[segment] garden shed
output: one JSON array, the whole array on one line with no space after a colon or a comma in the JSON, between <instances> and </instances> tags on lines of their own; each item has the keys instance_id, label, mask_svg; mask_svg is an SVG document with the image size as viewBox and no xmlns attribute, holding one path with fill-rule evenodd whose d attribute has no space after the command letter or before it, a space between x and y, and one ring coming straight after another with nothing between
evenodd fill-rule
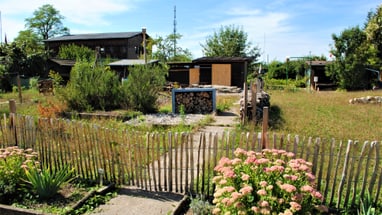
<instances>
[{"instance_id":1,"label":"garden shed","mask_svg":"<svg viewBox=\"0 0 382 215\"><path fill-rule=\"evenodd\" d=\"M203 58L198 58L189 63L169 63L170 68L167 80L171 82L177 82L183 85L190 85L194 84L207 85L213 85L236 86L242 88L244 83L246 67L249 64L253 61L253 58L235 57L201 57Z\"/></svg>"},{"instance_id":2,"label":"garden shed","mask_svg":"<svg viewBox=\"0 0 382 215\"><path fill-rule=\"evenodd\" d=\"M326 66L331 62L329 61L307 61L306 63L310 65L311 69L310 80L310 86L312 90L332 89L336 87L336 84L331 80L329 76L327 76L325 72L326 68Z\"/></svg>"}]
</instances>

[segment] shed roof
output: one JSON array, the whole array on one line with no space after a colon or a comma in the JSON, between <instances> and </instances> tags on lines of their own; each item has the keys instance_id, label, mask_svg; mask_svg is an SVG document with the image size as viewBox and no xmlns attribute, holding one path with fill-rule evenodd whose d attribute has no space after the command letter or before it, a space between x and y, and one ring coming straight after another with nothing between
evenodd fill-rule
<instances>
[{"instance_id":1,"label":"shed roof","mask_svg":"<svg viewBox=\"0 0 382 215\"><path fill-rule=\"evenodd\" d=\"M75 60L58 59L53 58L50 58L52 59L48 59L50 60L57 64L61 66L74 66L76 62Z\"/></svg>"},{"instance_id":2,"label":"shed roof","mask_svg":"<svg viewBox=\"0 0 382 215\"><path fill-rule=\"evenodd\" d=\"M306 61L306 65L307 64L314 66L324 66L331 63L331 61Z\"/></svg>"},{"instance_id":3,"label":"shed roof","mask_svg":"<svg viewBox=\"0 0 382 215\"><path fill-rule=\"evenodd\" d=\"M249 57L200 57L202 58L198 58L192 61L194 63L222 63L239 62L249 62L253 61L253 58Z\"/></svg>"},{"instance_id":4,"label":"shed roof","mask_svg":"<svg viewBox=\"0 0 382 215\"><path fill-rule=\"evenodd\" d=\"M121 60L116 61L108 64L110 65L108 66L126 66L137 65L141 65L145 64L145 60L143 59L123 59ZM159 61L160 60L151 60L147 61L147 63L155 63Z\"/></svg>"},{"instance_id":5,"label":"shed roof","mask_svg":"<svg viewBox=\"0 0 382 215\"><path fill-rule=\"evenodd\" d=\"M74 34L61 36L53 38L48 38L50 39L45 40L45 42L60 41L82 40L90 40L109 39L117 39L130 38L140 34L142 34L142 32L116 32L114 33L102 33L82 34Z\"/></svg>"}]
</instances>

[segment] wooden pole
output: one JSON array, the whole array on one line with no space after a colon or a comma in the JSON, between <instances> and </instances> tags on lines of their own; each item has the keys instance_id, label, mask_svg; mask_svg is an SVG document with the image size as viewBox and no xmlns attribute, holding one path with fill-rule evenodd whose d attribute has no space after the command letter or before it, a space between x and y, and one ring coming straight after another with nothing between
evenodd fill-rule
<instances>
[{"instance_id":1,"label":"wooden pole","mask_svg":"<svg viewBox=\"0 0 382 215\"><path fill-rule=\"evenodd\" d=\"M268 128L269 109L268 107L264 107L263 110L263 115L262 132L262 147L263 149L268 148L267 132Z\"/></svg>"},{"instance_id":2,"label":"wooden pole","mask_svg":"<svg viewBox=\"0 0 382 215\"><path fill-rule=\"evenodd\" d=\"M247 61L245 61L244 66L244 81L243 85L244 91L244 111L242 120L242 124L245 124L247 116L247 106L248 98L247 100L248 89L246 80L247 78Z\"/></svg>"},{"instance_id":3,"label":"wooden pole","mask_svg":"<svg viewBox=\"0 0 382 215\"><path fill-rule=\"evenodd\" d=\"M14 99L10 99L9 101L9 105L10 113L14 113L12 114L16 113L16 103Z\"/></svg>"},{"instance_id":4,"label":"wooden pole","mask_svg":"<svg viewBox=\"0 0 382 215\"><path fill-rule=\"evenodd\" d=\"M16 111L16 103L14 99L10 99L9 101L10 117L10 127L14 134L15 142L15 146L19 145L18 144L16 128L16 121L15 117Z\"/></svg>"},{"instance_id":5,"label":"wooden pole","mask_svg":"<svg viewBox=\"0 0 382 215\"><path fill-rule=\"evenodd\" d=\"M19 102L22 103L22 93L21 82L19 72L17 75L17 80L18 90Z\"/></svg>"},{"instance_id":6,"label":"wooden pole","mask_svg":"<svg viewBox=\"0 0 382 215\"><path fill-rule=\"evenodd\" d=\"M252 120L254 125L256 125L257 121L256 117L257 101L257 86L256 82L251 84L251 98L252 114Z\"/></svg>"}]
</instances>

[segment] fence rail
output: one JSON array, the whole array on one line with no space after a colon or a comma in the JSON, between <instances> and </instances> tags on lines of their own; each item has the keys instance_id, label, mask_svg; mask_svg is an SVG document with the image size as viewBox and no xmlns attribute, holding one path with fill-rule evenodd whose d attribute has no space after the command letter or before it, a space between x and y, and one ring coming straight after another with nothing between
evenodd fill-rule
<instances>
[{"instance_id":1,"label":"fence rail","mask_svg":"<svg viewBox=\"0 0 382 215\"><path fill-rule=\"evenodd\" d=\"M134 185L149 191L158 191L212 195L213 187L211 180L214 174L212 170L221 157L233 157L234 150L238 147L248 150L261 151L263 142L262 138L266 138L267 144L270 148L282 149L296 153L296 157L304 159L313 163L313 172L316 176L317 187L323 194L326 203L336 208L340 208L358 201L368 192L373 198L377 202L382 200L380 193L382 181L380 150L380 142L376 141L362 143L355 141L342 142L333 139L311 138L302 138L298 136L269 134L265 135L256 132L242 133L166 133L143 133L117 129L103 128L96 125L81 122L62 119L45 119L11 114L10 116L4 115L0 123L0 147L17 146L23 148L31 148L38 152L42 165L59 168L65 165L70 165L75 168L75 173L80 177L91 180L99 180L101 175L106 180L122 185Z\"/></svg>"}]
</instances>

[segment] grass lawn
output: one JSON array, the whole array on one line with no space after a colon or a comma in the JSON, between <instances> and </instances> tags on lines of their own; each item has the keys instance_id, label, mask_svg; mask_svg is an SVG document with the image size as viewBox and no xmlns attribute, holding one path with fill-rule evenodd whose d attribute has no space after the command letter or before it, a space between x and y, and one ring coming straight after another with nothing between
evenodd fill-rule
<instances>
[{"instance_id":1,"label":"grass lawn","mask_svg":"<svg viewBox=\"0 0 382 215\"><path fill-rule=\"evenodd\" d=\"M337 140L347 140L349 139L362 141L369 140L381 140L382 128L382 104L350 104L349 99L370 96L378 96L382 95L382 91L369 91L347 92L331 91L309 92L304 90L300 90L295 92L289 91L269 91L271 100L270 117L270 132L289 134L297 134L301 136L308 136L326 138L334 138Z\"/></svg>"}]
</instances>

